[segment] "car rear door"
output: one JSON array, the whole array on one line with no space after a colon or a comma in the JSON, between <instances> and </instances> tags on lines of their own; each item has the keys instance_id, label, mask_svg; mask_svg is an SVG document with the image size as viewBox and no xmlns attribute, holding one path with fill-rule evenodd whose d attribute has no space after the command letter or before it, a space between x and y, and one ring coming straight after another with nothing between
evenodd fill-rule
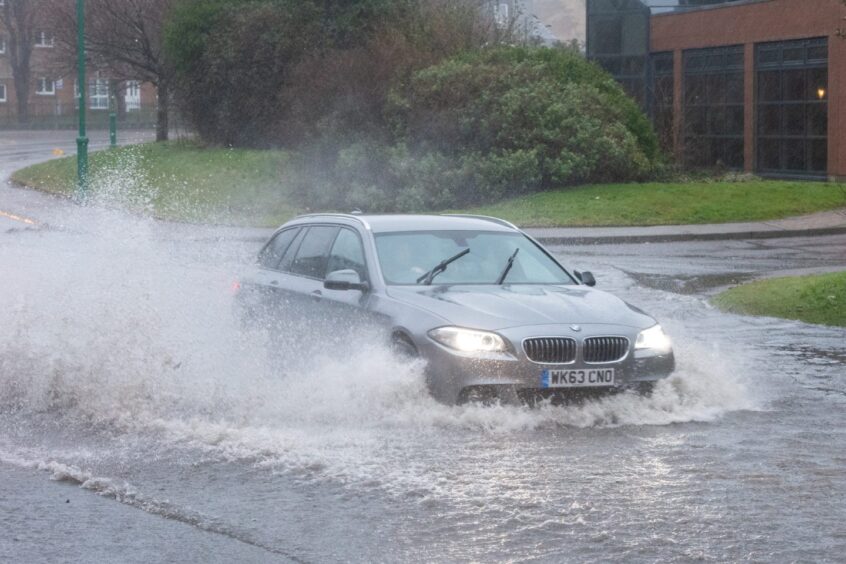
<instances>
[{"instance_id":1,"label":"car rear door","mask_svg":"<svg viewBox=\"0 0 846 564\"><path fill-rule=\"evenodd\" d=\"M326 317L325 305L323 301L324 290L323 285L330 249L340 229L338 225L312 225L308 227L289 263L287 254L280 266L283 278L280 285L285 289L288 302L289 313L310 324Z\"/></svg>"},{"instance_id":2,"label":"car rear door","mask_svg":"<svg viewBox=\"0 0 846 564\"><path fill-rule=\"evenodd\" d=\"M252 319L256 319L263 323L278 317L278 310L284 300L283 274L281 265L288 256L292 261L292 256L298 247L304 233L302 227L297 226L277 232L260 252L258 258L258 266L252 274L242 281L242 287L239 293L239 304Z\"/></svg>"}]
</instances>

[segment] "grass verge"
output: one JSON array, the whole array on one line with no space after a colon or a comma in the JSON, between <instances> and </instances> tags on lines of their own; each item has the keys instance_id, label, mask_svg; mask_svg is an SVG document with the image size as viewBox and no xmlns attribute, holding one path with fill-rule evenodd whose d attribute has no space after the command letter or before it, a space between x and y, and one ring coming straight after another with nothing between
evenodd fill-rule
<instances>
[{"instance_id":1,"label":"grass verge","mask_svg":"<svg viewBox=\"0 0 846 564\"><path fill-rule=\"evenodd\" d=\"M763 280L742 285L721 293L713 299L714 304L728 312L784 318L817 324L846 327L846 272L839 273Z\"/></svg>"},{"instance_id":2,"label":"grass verge","mask_svg":"<svg viewBox=\"0 0 846 564\"><path fill-rule=\"evenodd\" d=\"M708 182L621 184L595 185L534 194L468 210L468 212L501 217L521 226L530 227L573 226L632 226L722 223L769 220L833 209L846 206L846 185L817 182L757 180L734 182Z\"/></svg>"},{"instance_id":3,"label":"grass verge","mask_svg":"<svg viewBox=\"0 0 846 564\"><path fill-rule=\"evenodd\" d=\"M190 141L173 141L164 143L146 143L90 153L90 197L96 201L117 205L165 219L244 225L277 226L299 212L291 203L284 180L291 156L285 151L264 151L205 147ZM69 197L76 189L76 156L56 159L22 169L11 175L14 182L37 189Z\"/></svg>"},{"instance_id":4,"label":"grass verge","mask_svg":"<svg viewBox=\"0 0 846 564\"><path fill-rule=\"evenodd\" d=\"M276 226L300 212L287 187L292 185L292 154L285 151L212 148L188 141L136 145L92 153L90 158L92 197L167 219L258 226ZM710 181L663 183L591 185L530 195L485 206L460 211L501 217L522 226L634 226L715 223L770 220L846 206L846 185L817 182L755 180L734 182ZM76 180L76 159L72 157L50 161L17 171L12 178L17 183L57 194L72 195Z\"/></svg>"}]
</instances>

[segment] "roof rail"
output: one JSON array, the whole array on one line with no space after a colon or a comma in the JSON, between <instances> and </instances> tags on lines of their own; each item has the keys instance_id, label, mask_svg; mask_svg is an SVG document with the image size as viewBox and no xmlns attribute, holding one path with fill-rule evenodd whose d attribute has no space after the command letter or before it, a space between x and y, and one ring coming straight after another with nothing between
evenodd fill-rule
<instances>
[{"instance_id":1,"label":"roof rail","mask_svg":"<svg viewBox=\"0 0 846 564\"><path fill-rule=\"evenodd\" d=\"M502 219L490 216L469 214L440 214L443 216L455 217L459 217L483 220L498 224L519 231L518 227L510 222Z\"/></svg>"},{"instance_id":2,"label":"roof rail","mask_svg":"<svg viewBox=\"0 0 846 564\"><path fill-rule=\"evenodd\" d=\"M318 217L330 217L350 219L363 225L366 229L370 230L370 224L359 214L325 212L323 213L309 213L300 215L293 219L298 219Z\"/></svg>"}]
</instances>

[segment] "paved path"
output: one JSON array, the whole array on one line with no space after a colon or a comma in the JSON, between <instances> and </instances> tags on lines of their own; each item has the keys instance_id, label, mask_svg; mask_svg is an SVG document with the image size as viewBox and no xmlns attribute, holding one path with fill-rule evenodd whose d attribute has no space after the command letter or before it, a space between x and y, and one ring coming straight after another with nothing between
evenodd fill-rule
<instances>
[{"instance_id":1,"label":"paved path","mask_svg":"<svg viewBox=\"0 0 846 564\"><path fill-rule=\"evenodd\" d=\"M758 239L839 234L846 233L846 208L778 220L739 223L637 227L563 228L530 228L525 231L546 244L588 244L662 242L705 240Z\"/></svg>"}]
</instances>

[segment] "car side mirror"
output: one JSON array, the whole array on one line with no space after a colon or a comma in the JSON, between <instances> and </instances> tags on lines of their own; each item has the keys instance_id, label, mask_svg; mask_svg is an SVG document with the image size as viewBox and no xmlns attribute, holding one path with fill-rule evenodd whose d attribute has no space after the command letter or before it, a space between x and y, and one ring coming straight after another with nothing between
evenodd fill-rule
<instances>
[{"instance_id":1,"label":"car side mirror","mask_svg":"<svg viewBox=\"0 0 846 564\"><path fill-rule=\"evenodd\" d=\"M592 287L596 286L596 280L592 273L588 271L584 272L574 271L575 276L580 280L582 284Z\"/></svg>"},{"instance_id":2,"label":"car side mirror","mask_svg":"<svg viewBox=\"0 0 846 564\"><path fill-rule=\"evenodd\" d=\"M349 269L334 271L329 273L324 281L324 288L331 290L345 291L354 290L364 292L368 291L370 287L368 283L361 281L359 274L355 270Z\"/></svg>"}]
</instances>

